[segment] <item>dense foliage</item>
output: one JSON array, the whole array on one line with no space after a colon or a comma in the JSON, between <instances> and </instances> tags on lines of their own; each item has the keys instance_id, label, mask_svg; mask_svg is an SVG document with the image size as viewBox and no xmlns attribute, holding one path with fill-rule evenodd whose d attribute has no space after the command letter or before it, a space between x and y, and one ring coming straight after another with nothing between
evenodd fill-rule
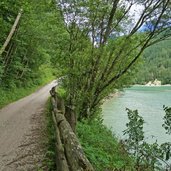
<instances>
[{"instance_id":1,"label":"dense foliage","mask_svg":"<svg viewBox=\"0 0 171 171\"><path fill-rule=\"evenodd\" d=\"M56 65L56 61L58 60L58 56L61 55L63 49L61 48L65 42L65 36L63 36L65 33L63 21L61 17L60 13L56 8L56 2L52 0L42 0L38 3L35 1L31 2L27 0L21 1L17 1L4 0L0 2L0 48L2 47L15 21L19 11L22 11L21 17L14 33L8 44L8 45L3 53L0 52L0 96L1 94L0 106L22 97L27 94L36 89L40 85L44 84L48 82L54 78L53 74L58 75L58 65Z\"/></svg>"},{"instance_id":2,"label":"dense foliage","mask_svg":"<svg viewBox=\"0 0 171 171\"><path fill-rule=\"evenodd\" d=\"M156 79L160 80L162 83L163 84L171 84L171 50L170 46L171 42L170 40L166 40L166 41L161 42L154 45L146 49L143 55L143 61L139 67L138 72L135 78L135 83L141 84L145 84L149 82L149 81L153 81Z\"/></svg>"},{"instance_id":3,"label":"dense foliage","mask_svg":"<svg viewBox=\"0 0 171 171\"><path fill-rule=\"evenodd\" d=\"M144 123L145 123L143 118L139 115L137 110L133 110L127 109L129 122L126 124L127 128L124 132L125 135L127 135L127 139L124 141L125 147L125 148L132 156L135 162L135 168L137 171L142 170L142 171L165 170L170 170L171 168L171 164L169 159L171 158L171 142L166 142L162 144L158 145L157 139L155 143L147 143L145 139L143 128ZM167 107L164 107L165 114L163 127L165 128L166 132L166 134L170 134L171 126L170 121L171 123L171 108Z\"/></svg>"},{"instance_id":4,"label":"dense foliage","mask_svg":"<svg viewBox=\"0 0 171 171\"><path fill-rule=\"evenodd\" d=\"M3 45L17 16L18 12L22 9L22 14L21 18L14 35L10 41L7 47L3 53L0 60L0 85L5 88L26 86L25 87L31 86L35 84L40 84L47 78L51 77L53 70L53 63L56 59L59 54L58 50L59 50L62 45L61 41L64 40L61 38L63 30L63 22L60 13L56 10L55 2L51 1L42 0L38 3L34 1L32 2L26 0L21 2L19 1L7 1L0 2L1 13L0 26L2 26L1 30L0 41L0 45Z\"/></svg>"},{"instance_id":5,"label":"dense foliage","mask_svg":"<svg viewBox=\"0 0 171 171\"><path fill-rule=\"evenodd\" d=\"M170 8L170 4L169 0L159 1L136 1L132 0L126 1L114 0L105 1L93 0L84 1L84 0L68 2L64 0L60 0L59 4L65 23L67 32L70 37L67 37L65 46L67 50L65 56L61 56L63 60L59 60L61 66L65 69L63 73L62 85L65 89L68 95L67 101L68 105L72 106L77 114L79 121L80 119L93 117L100 106L103 99L110 94L114 92L116 88L121 88L130 83L130 76L135 65L141 55L146 48L170 36L170 32L166 31L169 25ZM139 18L135 21L131 13L132 6L143 6L143 9L139 14ZM145 30L142 34L137 31L145 24L146 26ZM157 36L162 33L162 37Z\"/></svg>"},{"instance_id":6,"label":"dense foliage","mask_svg":"<svg viewBox=\"0 0 171 171\"><path fill-rule=\"evenodd\" d=\"M11 27L16 17L18 12L21 5L20 1L18 0L14 0L10 1L8 0L4 0L0 2L0 32L1 30L0 37L0 47L2 46L5 41L10 29L11 29Z\"/></svg>"}]
</instances>

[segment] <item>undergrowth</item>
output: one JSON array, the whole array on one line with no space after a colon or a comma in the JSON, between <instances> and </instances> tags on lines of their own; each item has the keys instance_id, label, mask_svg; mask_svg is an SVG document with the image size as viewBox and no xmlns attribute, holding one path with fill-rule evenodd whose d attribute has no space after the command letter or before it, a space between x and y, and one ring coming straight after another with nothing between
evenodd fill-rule
<instances>
[{"instance_id":1,"label":"undergrowth","mask_svg":"<svg viewBox=\"0 0 171 171\"><path fill-rule=\"evenodd\" d=\"M102 122L97 121L93 121L89 122L86 121L82 122L78 122L77 127L77 134L82 146L85 153L88 158L96 170L96 171L100 171L127 170L133 170L133 161L128 155L121 143L119 143L110 130L102 124Z\"/></svg>"},{"instance_id":2,"label":"undergrowth","mask_svg":"<svg viewBox=\"0 0 171 171\"><path fill-rule=\"evenodd\" d=\"M4 107L6 105L15 101L28 95L32 93L43 86L55 78L52 76L50 77L45 79L39 83L33 84L35 83L31 83L29 86L21 87L15 87L15 86L8 88L0 87L0 108Z\"/></svg>"},{"instance_id":3,"label":"undergrowth","mask_svg":"<svg viewBox=\"0 0 171 171\"><path fill-rule=\"evenodd\" d=\"M52 118L51 116L52 106L50 102L50 97L48 101L47 101L45 114L46 122L46 132L47 138L46 138L47 140L46 145L45 143L47 150L46 148L45 161L45 165L47 166L48 170L49 171L55 171L56 165L55 161L56 157L55 144L55 130Z\"/></svg>"}]
</instances>

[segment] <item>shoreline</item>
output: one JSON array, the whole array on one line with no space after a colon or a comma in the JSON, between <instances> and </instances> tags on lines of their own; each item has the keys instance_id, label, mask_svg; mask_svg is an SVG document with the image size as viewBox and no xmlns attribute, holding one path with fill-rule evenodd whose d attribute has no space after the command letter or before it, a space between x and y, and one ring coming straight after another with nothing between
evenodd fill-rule
<instances>
[{"instance_id":1,"label":"shoreline","mask_svg":"<svg viewBox=\"0 0 171 171\"><path fill-rule=\"evenodd\" d=\"M159 85L143 85L139 84L135 84L130 86L138 86L151 87L164 87L171 86L171 84Z\"/></svg>"},{"instance_id":2,"label":"shoreline","mask_svg":"<svg viewBox=\"0 0 171 171\"><path fill-rule=\"evenodd\" d=\"M138 87L143 87L152 88L156 87L154 88L161 87L171 87L171 84L159 85L147 85L136 84L132 85L131 86L123 89L127 89L128 88L128 89L132 87L136 87L134 86ZM102 100L102 104L103 104L111 99L115 97L117 98L117 97L121 96L123 91L121 91L117 90L116 92L112 93Z\"/></svg>"},{"instance_id":3,"label":"shoreline","mask_svg":"<svg viewBox=\"0 0 171 171\"><path fill-rule=\"evenodd\" d=\"M118 97L122 94L121 91L117 91L113 93L112 93L108 96L102 100L102 104L103 104L111 99L115 97Z\"/></svg>"}]
</instances>

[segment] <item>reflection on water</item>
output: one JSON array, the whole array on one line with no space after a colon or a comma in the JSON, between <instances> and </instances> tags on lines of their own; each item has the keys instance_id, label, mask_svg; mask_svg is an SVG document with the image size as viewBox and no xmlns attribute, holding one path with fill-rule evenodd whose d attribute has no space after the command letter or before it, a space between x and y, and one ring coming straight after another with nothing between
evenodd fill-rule
<instances>
[{"instance_id":1,"label":"reflection on water","mask_svg":"<svg viewBox=\"0 0 171 171\"><path fill-rule=\"evenodd\" d=\"M134 86L130 88L121 93L121 95L117 97L115 97L105 102L102 108L103 108L103 112L104 124L112 128L113 132L120 138L124 136L122 131L126 129L126 126L125 126L128 121L127 117L126 108L129 108L133 110L138 109L139 113L139 115L143 116L144 119L146 123L145 122L144 129L146 138L148 142L153 142L157 139L159 143L167 142L171 142L171 136L165 134L165 130L162 126L163 122L164 111L163 110L163 105L170 106L171 106L171 86L150 87L142 86ZM151 137L154 136L154 138Z\"/></svg>"}]
</instances>

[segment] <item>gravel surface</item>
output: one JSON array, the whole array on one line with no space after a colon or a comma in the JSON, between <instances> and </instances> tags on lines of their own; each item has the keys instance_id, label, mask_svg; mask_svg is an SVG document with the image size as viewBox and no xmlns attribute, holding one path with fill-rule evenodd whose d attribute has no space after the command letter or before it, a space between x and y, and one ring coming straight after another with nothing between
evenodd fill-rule
<instances>
[{"instance_id":1,"label":"gravel surface","mask_svg":"<svg viewBox=\"0 0 171 171\"><path fill-rule=\"evenodd\" d=\"M34 93L22 99L7 106L0 110L0 171L35 171L39 169L37 168L42 168L43 162L45 156L45 152L43 147L42 138L44 133L43 128L44 118L43 113L45 104L49 96L49 90L58 83L54 80L53 82L45 86ZM42 169L45 170L47 169Z\"/></svg>"}]
</instances>

